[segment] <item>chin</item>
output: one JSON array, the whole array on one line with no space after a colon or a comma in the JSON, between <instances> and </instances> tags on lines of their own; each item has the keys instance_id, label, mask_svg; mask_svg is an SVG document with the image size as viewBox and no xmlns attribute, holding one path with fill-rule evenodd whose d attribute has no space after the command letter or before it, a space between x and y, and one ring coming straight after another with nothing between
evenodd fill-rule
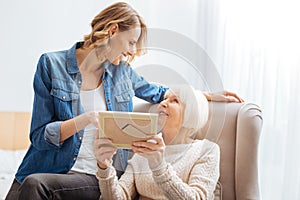
<instances>
[{"instance_id":1,"label":"chin","mask_svg":"<svg viewBox=\"0 0 300 200\"><path fill-rule=\"evenodd\" d=\"M114 61L113 60L112 64L117 65L119 65L120 61L120 59L118 59Z\"/></svg>"}]
</instances>

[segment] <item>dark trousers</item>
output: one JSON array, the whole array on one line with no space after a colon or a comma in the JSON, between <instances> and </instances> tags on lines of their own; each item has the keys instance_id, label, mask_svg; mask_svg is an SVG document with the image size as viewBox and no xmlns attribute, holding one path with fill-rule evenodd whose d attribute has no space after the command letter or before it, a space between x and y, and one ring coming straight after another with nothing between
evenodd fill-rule
<instances>
[{"instance_id":1,"label":"dark trousers","mask_svg":"<svg viewBox=\"0 0 300 200\"><path fill-rule=\"evenodd\" d=\"M90 200L88 199L98 200L100 196L100 192L99 188L98 179L94 175L82 174L78 173L62 174L49 174L44 173L42 174L34 174L30 175L24 179L21 185L15 179L6 197L6 200L26 200L46 200L50 199L57 200L62 199L66 200L70 199L71 200L81 199Z\"/></svg>"}]
</instances>

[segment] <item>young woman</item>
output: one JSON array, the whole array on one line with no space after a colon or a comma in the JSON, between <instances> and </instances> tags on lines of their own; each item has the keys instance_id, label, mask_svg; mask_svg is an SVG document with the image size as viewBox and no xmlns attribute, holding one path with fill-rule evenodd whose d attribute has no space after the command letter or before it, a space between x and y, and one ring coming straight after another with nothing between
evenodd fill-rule
<instances>
[{"instance_id":1,"label":"young woman","mask_svg":"<svg viewBox=\"0 0 300 200\"><path fill-rule=\"evenodd\" d=\"M34 78L34 99L30 134L31 144L18 170L14 181L6 199L47 199L51 198L78 199L97 199L100 195L98 182L95 176L97 169L96 160L93 154L94 133L98 125L98 110L133 111L132 99L133 95L153 103L159 103L163 98L166 88L149 83L136 73L129 65L134 56L143 54L143 49L146 38L146 26L138 13L126 3L116 3L101 11L93 20L91 24L92 32L84 37L84 41L75 43L71 48L67 50L42 54L39 60ZM116 168L123 172L126 168L128 156L128 151L120 149L114 158ZM235 94L216 94L224 100L229 97L238 98ZM208 99L215 95L206 94ZM126 63L123 59L127 58Z\"/></svg>"},{"instance_id":2,"label":"young woman","mask_svg":"<svg viewBox=\"0 0 300 200\"><path fill-rule=\"evenodd\" d=\"M206 99L200 92L196 92L193 88L185 86L172 88L166 92L164 100L159 105L158 109L159 119L159 124L163 127L161 133L163 134L148 138L156 142L134 142L131 149L136 153L128 163L125 173L121 176L120 180L117 179L115 171L112 165L112 156L117 150L109 139L101 138L96 135L94 151L97 159L99 168L97 174L101 192L101 199L132 199L138 194L141 199L213 199L213 194L219 175L219 171L220 153L218 145L207 140L194 140L191 136L199 129L204 126L208 118L208 104Z\"/></svg>"}]
</instances>

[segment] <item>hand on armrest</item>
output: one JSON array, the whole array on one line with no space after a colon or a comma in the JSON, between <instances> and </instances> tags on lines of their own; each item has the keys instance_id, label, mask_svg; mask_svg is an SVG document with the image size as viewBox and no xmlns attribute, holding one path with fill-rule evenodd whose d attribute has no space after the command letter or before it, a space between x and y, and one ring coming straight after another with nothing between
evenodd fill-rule
<instances>
[{"instance_id":1,"label":"hand on armrest","mask_svg":"<svg viewBox=\"0 0 300 200\"><path fill-rule=\"evenodd\" d=\"M235 93L224 90L225 91L216 92L212 93L204 92L203 93L209 102L210 101L227 102L239 102L241 103L245 101L236 94Z\"/></svg>"}]
</instances>

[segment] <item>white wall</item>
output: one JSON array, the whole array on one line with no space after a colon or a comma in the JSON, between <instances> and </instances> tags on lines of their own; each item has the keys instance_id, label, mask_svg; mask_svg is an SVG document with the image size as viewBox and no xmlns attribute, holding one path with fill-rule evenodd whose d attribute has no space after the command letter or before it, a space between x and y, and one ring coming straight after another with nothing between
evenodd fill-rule
<instances>
[{"instance_id":1,"label":"white wall","mask_svg":"<svg viewBox=\"0 0 300 200\"><path fill-rule=\"evenodd\" d=\"M33 98L33 92L32 85L33 77L39 56L44 52L60 50L70 48L77 41L82 39L84 34L90 31L89 24L95 15L105 7L115 1L101 0L91 0L87 1L77 0L53 0L49 1L33 0L26 1L20 0L0 1L0 22L1 26L0 37L0 42L1 46L0 51L1 59L0 88L1 92L0 103L0 111L31 111ZM147 1L136 0L132 1L128 1L143 17L149 27L158 28L163 28L175 31L185 35L192 39L196 37L196 29L189 24L196 24L196 0L190 0L188 4L181 0L165 1L155 0Z\"/></svg>"}]
</instances>

